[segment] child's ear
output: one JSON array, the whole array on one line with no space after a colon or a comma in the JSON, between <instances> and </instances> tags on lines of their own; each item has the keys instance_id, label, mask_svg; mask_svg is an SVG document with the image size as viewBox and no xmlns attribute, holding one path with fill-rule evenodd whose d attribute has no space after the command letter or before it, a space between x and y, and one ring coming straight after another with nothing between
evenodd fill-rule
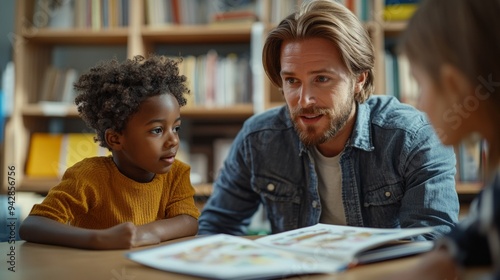
<instances>
[{"instance_id":1,"label":"child's ear","mask_svg":"<svg viewBox=\"0 0 500 280\"><path fill-rule=\"evenodd\" d=\"M459 69L454 66L449 64L446 64L441 67L440 76L440 83L443 90L443 94L446 94L450 98L455 101L460 102L466 97L471 94L473 94L473 90L471 85L469 81L465 75Z\"/></svg>"},{"instance_id":2,"label":"child's ear","mask_svg":"<svg viewBox=\"0 0 500 280\"><path fill-rule=\"evenodd\" d=\"M115 131L112 129L106 129L105 134L105 140L107 144L111 149L115 151L120 150L122 146L121 143L121 139L120 134Z\"/></svg>"}]
</instances>

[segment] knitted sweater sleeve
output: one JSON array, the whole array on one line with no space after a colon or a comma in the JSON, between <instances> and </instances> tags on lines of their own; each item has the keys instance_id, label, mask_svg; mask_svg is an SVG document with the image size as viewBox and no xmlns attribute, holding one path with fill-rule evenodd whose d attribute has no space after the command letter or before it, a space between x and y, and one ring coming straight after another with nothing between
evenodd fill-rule
<instances>
[{"instance_id":1,"label":"knitted sweater sleeve","mask_svg":"<svg viewBox=\"0 0 500 280\"><path fill-rule=\"evenodd\" d=\"M82 179L85 175L81 173L82 167L79 163L74 166L69 168L65 173L59 184L50 189L47 195L42 203L34 205L30 213L32 215L42 216L63 223L70 223L75 220L75 217L83 215L93 206L88 203L98 203L99 195L95 193L95 189L91 188L85 188L86 182Z\"/></svg>"}]
</instances>

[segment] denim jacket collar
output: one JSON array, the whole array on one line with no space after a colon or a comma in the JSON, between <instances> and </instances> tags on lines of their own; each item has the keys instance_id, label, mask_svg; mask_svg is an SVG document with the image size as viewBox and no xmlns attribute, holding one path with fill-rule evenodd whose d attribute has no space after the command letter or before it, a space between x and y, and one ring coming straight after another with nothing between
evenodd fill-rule
<instances>
[{"instance_id":1,"label":"denim jacket collar","mask_svg":"<svg viewBox=\"0 0 500 280\"><path fill-rule=\"evenodd\" d=\"M370 114L371 116L371 111L368 105L364 103L360 104L358 102L357 107L357 112L356 114L357 118L353 130L346 146L350 146L367 151L373 151L374 149L373 141L372 140L371 121Z\"/></svg>"}]
</instances>

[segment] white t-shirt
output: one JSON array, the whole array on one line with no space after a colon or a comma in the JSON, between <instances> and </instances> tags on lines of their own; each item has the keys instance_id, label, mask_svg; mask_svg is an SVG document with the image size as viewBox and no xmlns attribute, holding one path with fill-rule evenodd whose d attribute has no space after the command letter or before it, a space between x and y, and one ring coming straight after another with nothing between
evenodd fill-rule
<instances>
[{"instance_id":1,"label":"white t-shirt","mask_svg":"<svg viewBox=\"0 0 500 280\"><path fill-rule=\"evenodd\" d=\"M342 197L342 177L340 163L339 164L340 154L334 157L324 157L315 146L312 150L312 154L315 161L315 168L318 175L318 189L322 208L320 220L321 223L340 225L346 225L346 220Z\"/></svg>"}]
</instances>

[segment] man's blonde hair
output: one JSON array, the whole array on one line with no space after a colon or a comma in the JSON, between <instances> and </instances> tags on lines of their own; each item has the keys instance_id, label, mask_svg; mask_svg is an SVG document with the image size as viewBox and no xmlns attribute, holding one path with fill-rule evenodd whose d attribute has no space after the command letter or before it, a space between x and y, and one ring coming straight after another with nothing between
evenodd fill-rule
<instances>
[{"instance_id":1,"label":"man's blonde hair","mask_svg":"<svg viewBox=\"0 0 500 280\"><path fill-rule=\"evenodd\" d=\"M281 46L284 41L299 41L311 38L322 38L330 41L336 45L342 59L350 74L354 77L364 72L367 72L367 78L361 91L355 95L355 100L361 103L365 101L374 91L374 77L373 73L374 61L374 55L373 46L367 33L362 24L354 14L344 6L334 1L322 0L315 0L317 1L306 2L300 7L299 11L290 15L281 21L278 26L269 33L266 39L263 50L263 63L264 69L273 84L279 88L282 88L282 82L280 74L281 68L280 58Z\"/></svg>"}]
</instances>

